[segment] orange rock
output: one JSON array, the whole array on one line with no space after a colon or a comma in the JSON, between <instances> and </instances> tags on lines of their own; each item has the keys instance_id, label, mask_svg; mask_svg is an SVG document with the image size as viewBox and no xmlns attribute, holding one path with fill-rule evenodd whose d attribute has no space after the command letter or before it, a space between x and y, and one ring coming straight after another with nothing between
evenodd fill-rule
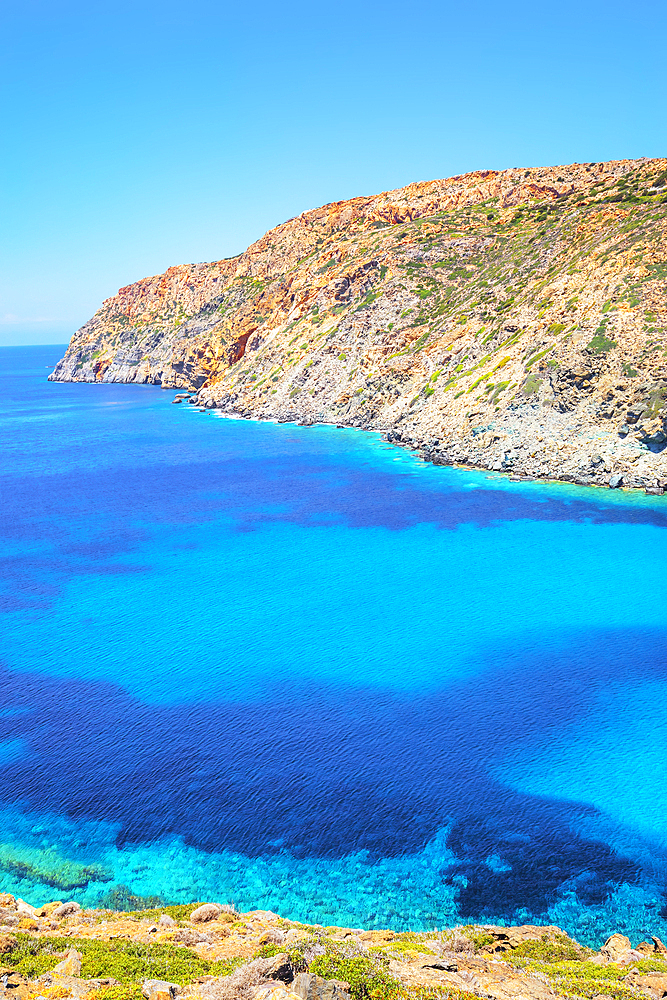
<instances>
[{"instance_id":1,"label":"orange rock","mask_svg":"<svg viewBox=\"0 0 667 1000\"><path fill-rule=\"evenodd\" d=\"M82 955L73 948L69 950L68 955L51 970L52 974L64 976L79 977L81 973L81 967Z\"/></svg>"},{"instance_id":2,"label":"orange rock","mask_svg":"<svg viewBox=\"0 0 667 1000\"><path fill-rule=\"evenodd\" d=\"M667 399L659 399L651 434L618 440L627 406L648 406L650 394L667 386L667 364L653 342L653 330L667 327L662 267L667 256L667 219L655 209L665 188L652 186L667 169L667 158L500 171L482 170L323 206L277 226L233 260L178 266L120 289L73 338L52 378L69 380L150 382L197 392L197 403L238 415L390 430L394 441L419 449L433 461L608 485L612 467L629 486L667 476L667 451L655 434L667 432ZM526 452L507 457L504 451L480 448L476 428L490 423ZM549 426L552 438L574 445L566 457L551 447L535 448L535 424ZM603 462L590 465L587 438L598 439ZM632 244L622 228L637 220ZM495 277L482 279L492 258ZM585 361L589 378L576 379Z\"/></svg>"}]
</instances>

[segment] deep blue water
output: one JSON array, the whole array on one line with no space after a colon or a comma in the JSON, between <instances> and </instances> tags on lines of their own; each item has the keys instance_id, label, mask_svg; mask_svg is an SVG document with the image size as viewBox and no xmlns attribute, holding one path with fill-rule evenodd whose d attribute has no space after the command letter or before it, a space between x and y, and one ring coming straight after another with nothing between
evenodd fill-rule
<instances>
[{"instance_id":1,"label":"deep blue water","mask_svg":"<svg viewBox=\"0 0 667 1000\"><path fill-rule=\"evenodd\" d=\"M1 535L3 562L0 623L0 887L39 904L55 897L102 903L118 887L170 901L217 899L323 924L425 929L472 921L556 923L593 945L616 929L637 938L667 932L667 611L665 605L667 499L545 484L519 484L481 473L433 467L363 431L225 420L170 404L172 394L153 387L47 383L61 347L0 350Z\"/></svg>"}]
</instances>

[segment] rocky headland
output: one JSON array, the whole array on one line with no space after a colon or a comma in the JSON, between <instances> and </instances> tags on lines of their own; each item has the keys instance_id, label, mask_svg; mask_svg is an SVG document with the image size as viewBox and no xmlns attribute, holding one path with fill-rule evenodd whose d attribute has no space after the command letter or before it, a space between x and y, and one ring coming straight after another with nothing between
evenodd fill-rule
<instances>
[{"instance_id":1,"label":"rocky headland","mask_svg":"<svg viewBox=\"0 0 667 1000\"><path fill-rule=\"evenodd\" d=\"M554 926L467 926L421 933L307 925L288 920L268 911L237 912L232 906L206 902L121 913L107 909L81 910L78 903L56 900L38 908L9 894L0 894L0 1000L67 1000L188 1000L412 1000L434 998L457 1000L546 1000L557 997L591 1000L657 1000L667 995L667 948L658 938L633 944L623 934L613 934L597 952L582 946Z\"/></svg>"},{"instance_id":2,"label":"rocky headland","mask_svg":"<svg viewBox=\"0 0 667 1000\"><path fill-rule=\"evenodd\" d=\"M178 266L120 289L74 336L52 380L150 383L187 392L191 403L233 416L305 423L326 422L381 431L391 441L417 450L428 460L586 484L636 487L660 493L667 485L667 159L641 159L530 169L477 172L323 206L276 227L237 257L210 263Z\"/></svg>"}]
</instances>

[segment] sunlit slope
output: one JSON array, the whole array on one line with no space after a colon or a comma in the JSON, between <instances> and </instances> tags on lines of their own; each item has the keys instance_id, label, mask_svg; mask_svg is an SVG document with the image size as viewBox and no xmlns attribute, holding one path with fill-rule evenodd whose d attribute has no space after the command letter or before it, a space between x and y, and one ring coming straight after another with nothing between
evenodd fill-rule
<instances>
[{"instance_id":1,"label":"sunlit slope","mask_svg":"<svg viewBox=\"0 0 667 1000\"><path fill-rule=\"evenodd\" d=\"M667 393L665 290L667 286L667 159L479 172L325 206L276 227L236 258L208 264L183 265L121 289L75 335L53 379L142 382L198 391L199 401L237 415L341 423L388 431L398 440L423 448L427 457L589 482L606 481L615 474L631 485L652 485L667 476L661 453L667 438L663 407Z\"/></svg>"}]
</instances>

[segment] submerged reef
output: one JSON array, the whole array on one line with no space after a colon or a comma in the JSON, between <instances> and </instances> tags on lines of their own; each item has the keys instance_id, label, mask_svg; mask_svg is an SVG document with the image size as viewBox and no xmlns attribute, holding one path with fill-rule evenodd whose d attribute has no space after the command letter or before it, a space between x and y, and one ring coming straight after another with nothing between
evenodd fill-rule
<instances>
[{"instance_id":1,"label":"submerged reef","mask_svg":"<svg viewBox=\"0 0 667 1000\"><path fill-rule=\"evenodd\" d=\"M52 380L148 383L186 390L192 403L238 417L338 424L382 431L395 443L418 450L427 460L585 484L639 487L659 493L667 486L667 159L644 159L472 173L327 205L278 225L236 258L174 267L121 289L74 336Z\"/></svg>"},{"instance_id":2,"label":"submerged reef","mask_svg":"<svg viewBox=\"0 0 667 1000\"><path fill-rule=\"evenodd\" d=\"M0 843L0 870L10 873L20 879L27 879L66 891L85 887L91 882L105 882L112 880L113 874L99 864L82 865L62 857L54 850L22 850L12 845Z\"/></svg>"},{"instance_id":3,"label":"submerged reef","mask_svg":"<svg viewBox=\"0 0 667 1000\"><path fill-rule=\"evenodd\" d=\"M82 910L77 902L55 900L39 908L9 894L0 894L0 997L93 1000L174 1000L178 996L200 1000L421 1000L429 998L508 1000L512 997L541 1000L553 997L626 1000L657 1000L667 994L667 948L657 936L635 945L623 934L612 934L597 952L583 946L554 926L524 926L469 925L420 933L312 925L287 920L265 909L239 913L233 906L200 902L177 906L162 905L128 912L106 909Z\"/></svg>"}]
</instances>

